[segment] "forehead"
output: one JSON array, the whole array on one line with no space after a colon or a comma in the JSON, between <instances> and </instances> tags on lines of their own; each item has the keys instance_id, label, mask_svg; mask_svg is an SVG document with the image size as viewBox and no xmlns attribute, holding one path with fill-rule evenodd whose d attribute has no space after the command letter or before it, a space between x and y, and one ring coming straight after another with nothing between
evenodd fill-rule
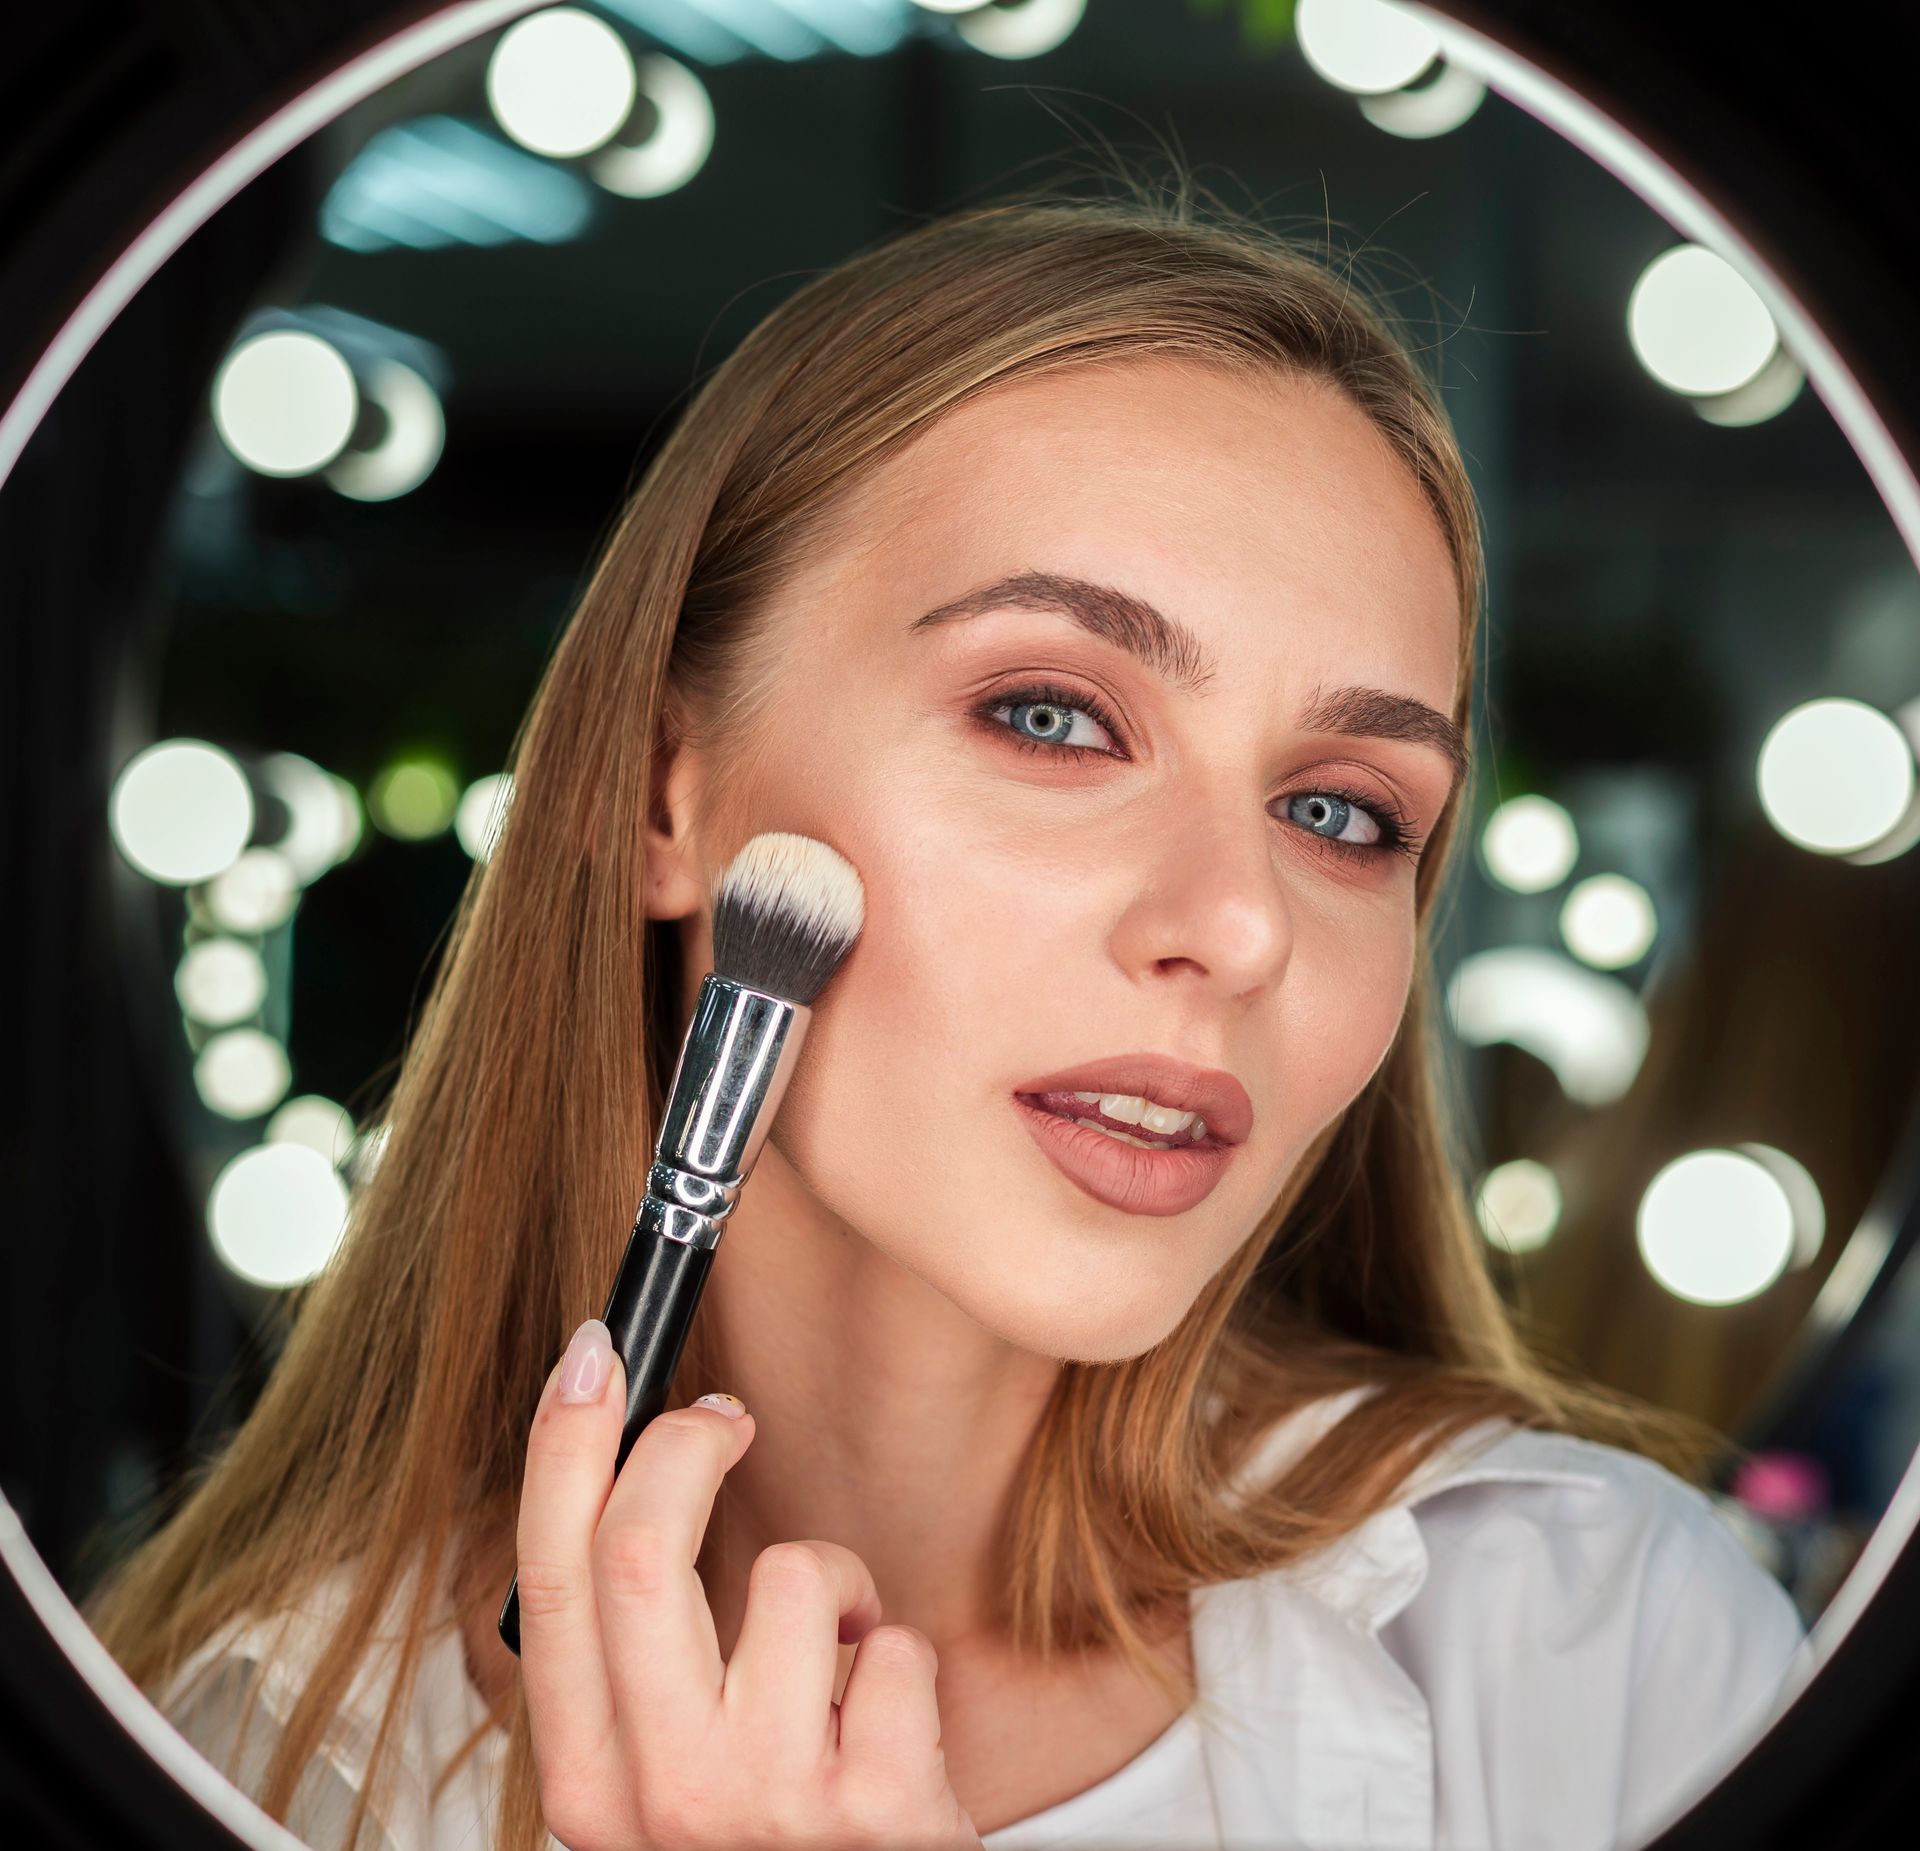
<instances>
[{"instance_id":1,"label":"forehead","mask_svg":"<svg viewBox=\"0 0 1920 1851\"><path fill-rule=\"evenodd\" d=\"M1258 635L1313 656L1307 672L1360 680L1362 669L1393 677L1393 685L1450 709L1456 687L1461 615L1455 573L1439 523L1405 464L1366 415L1329 382L1235 373L1186 358L1156 357L1079 366L994 387L944 414L868 474L837 508L814 576L816 589L855 604L878 588L897 621L1017 570L1072 571L1140 595L1218 643L1225 663Z\"/></svg>"}]
</instances>

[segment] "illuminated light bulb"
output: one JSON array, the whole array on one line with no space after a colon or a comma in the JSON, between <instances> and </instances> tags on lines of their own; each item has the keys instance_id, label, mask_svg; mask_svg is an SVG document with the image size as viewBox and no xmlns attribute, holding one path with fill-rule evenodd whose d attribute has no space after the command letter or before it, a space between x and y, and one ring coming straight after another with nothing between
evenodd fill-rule
<instances>
[{"instance_id":1,"label":"illuminated light bulb","mask_svg":"<svg viewBox=\"0 0 1920 1851\"><path fill-rule=\"evenodd\" d=\"M133 867L157 882L183 886L211 879L233 863L244 848L255 824L254 800L244 773L228 753L199 740L173 740L150 745L130 759L117 775L109 802L109 829L120 852Z\"/></svg>"},{"instance_id":2,"label":"illuminated light bulb","mask_svg":"<svg viewBox=\"0 0 1920 1851\"><path fill-rule=\"evenodd\" d=\"M325 481L343 496L368 503L394 499L419 486L435 467L445 447L445 420L439 397L424 376L395 360L382 358L368 363L365 394L386 416L386 430L370 449L345 451L325 471Z\"/></svg>"},{"instance_id":3,"label":"illuminated light bulb","mask_svg":"<svg viewBox=\"0 0 1920 1851\"><path fill-rule=\"evenodd\" d=\"M1357 97L1357 106L1363 118L1382 131L1403 139L1431 139L1458 129L1477 112L1487 93L1486 86L1477 78L1455 66L1446 64L1434 79L1417 87Z\"/></svg>"},{"instance_id":4,"label":"illuminated light bulb","mask_svg":"<svg viewBox=\"0 0 1920 1851\"><path fill-rule=\"evenodd\" d=\"M1723 1305L1751 1300L1781 1276L1793 1255L1796 1241L1792 1204L1779 1179L1751 1155L1729 1149L1707 1149L1677 1157L1658 1172L1641 1198L1636 1219L1636 1244L1649 1271L1670 1293L1700 1305Z\"/></svg>"},{"instance_id":5,"label":"illuminated light bulb","mask_svg":"<svg viewBox=\"0 0 1920 1851\"><path fill-rule=\"evenodd\" d=\"M1722 256L1700 245L1682 245L1669 250L1648 264L1631 291L1626 319L1630 342L1644 369L1661 383L1678 392L1703 395L1728 393L1751 382L1769 363L1779 344L1778 330L1760 295Z\"/></svg>"},{"instance_id":6,"label":"illuminated light bulb","mask_svg":"<svg viewBox=\"0 0 1920 1851\"><path fill-rule=\"evenodd\" d=\"M659 198L687 184L706 162L715 141L716 116L710 94L692 70L664 54L649 54L637 64L637 84L652 108L653 126L643 141L614 140L590 157L586 169L597 184L625 198Z\"/></svg>"},{"instance_id":7,"label":"illuminated light bulb","mask_svg":"<svg viewBox=\"0 0 1920 1851\"><path fill-rule=\"evenodd\" d=\"M1531 794L1515 797L1499 805L1488 818L1479 843L1484 865L1493 879L1515 892L1536 893L1555 886L1569 874L1578 856L1578 837L1572 817L1561 805L1543 796Z\"/></svg>"},{"instance_id":8,"label":"illuminated light bulb","mask_svg":"<svg viewBox=\"0 0 1920 1851\"><path fill-rule=\"evenodd\" d=\"M1087 0L1020 0L1012 5L973 5L961 10L953 22L955 33L976 51L1005 60L1019 60L1043 55L1065 42L1082 22Z\"/></svg>"},{"instance_id":9,"label":"illuminated light bulb","mask_svg":"<svg viewBox=\"0 0 1920 1851\"><path fill-rule=\"evenodd\" d=\"M252 1118L270 1111L286 1094L292 1073L286 1050L277 1039L256 1028L232 1028L212 1036L199 1051L194 1068L195 1083L203 1102L213 1111L236 1120Z\"/></svg>"},{"instance_id":10,"label":"illuminated light bulb","mask_svg":"<svg viewBox=\"0 0 1920 1851\"><path fill-rule=\"evenodd\" d=\"M217 937L201 940L188 948L175 972L175 992L182 1011L190 1019L211 1028L222 1028L244 1021L258 1013L268 991L267 971L256 949L233 938Z\"/></svg>"},{"instance_id":11,"label":"illuminated light bulb","mask_svg":"<svg viewBox=\"0 0 1920 1851\"><path fill-rule=\"evenodd\" d=\"M205 901L212 916L225 930L256 935L265 933L289 917L297 904L300 890L292 865L275 849L257 848L249 849L209 884Z\"/></svg>"},{"instance_id":12,"label":"illuminated light bulb","mask_svg":"<svg viewBox=\"0 0 1920 1851\"><path fill-rule=\"evenodd\" d=\"M285 805L289 818L287 832L276 842L265 844L285 858L299 883L308 884L347 857L360 840L363 826L360 799L351 784L299 755L283 752L269 755L259 767L263 784Z\"/></svg>"},{"instance_id":13,"label":"illuminated light bulb","mask_svg":"<svg viewBox=\"0 0 1920 1851\"><path fill-rule=\"evenodd\" d=\"M1545 1245L1558 1227L1563 1200L1557 1179L1549 1167L1532 1159L1516 1159L1496 1166L1485 1175L1475 1194L1474 1208L1484 1237L1495 1247L1514 1254L1534 1251Z\"/></svg>"},{"instance_id":14,"label":"illuminated light bulb","mask_svg":"<svg viewBox=\"0 0 1920 1851\"><path fill-rule=\"evenodd\" d=\"M1410 84L1440 55L1441 42L1434 30L1412 12L1383 0L1298 0L1294 16L1294 35L1307 62L1327 83L1356 94L1394 92Z\"/></svg>"},{"instance_id":15,"label":"illuminated light bulb","mask_svg":"<svg viewBox=\"0 0 1920 1851\"><path fill-rule=\"evenodd\" d=\"M236 1276L276 1290L300 1285L317 1275L334 1255L345 1229L349 1205L348 1190L332 1165L318 1153L296 1142L257 1145L237 1155L222 1169L209 1193L206 1222L216 1255Z\"/></svg>"},{"instance_id":16,"label":"illuminated light bulb","mask_svg":"<svg viewBox=\"0 0 1920 1851\"><path fill-rule=\"evenodd\" d=\"M1802 704L1777 720L1761 744L1757 766L1758 795L1768 819L1785 838L1816 853L1841 854L1870 847L1899 823L1915 797L1915 751L1906 733L1890 716L1861 701L1826 697Z\"/></svg>"},{"instance_id":17,"label":"illuminated light bulb","mask_svg":"<svg viewBox=\"0 0 1920 1851\"><path fill-rule=\"evenodd\" d=\"M308 1093L284 1102L269 1119L264 1136L267 1143L296 1143L315 1151L336 1167L344 1165L351 1156L356 1134L353 1118L340 1104L322 1095Z\"/></svg>"},{"instance_id":18,"label":"illuminated light bulb","mask_svg":"<svg viewBox=\"0 0 1920 1851\"><path fill-rule=\"evenodd\" d=\"M488 63L484 87L495 118L510 137L535 153L560 158L577 157L603 145L614 136L630 112L637 89L634 62L622 37L603 21L572 6L556 6L533 14L510 27L496 44Z\"/></svg>"},{"instance_id":19,"label":"illuminated light bulb","mask_svg":"<svg viewBox=\"0 0 1920 1851\"><path fill-rule=\"evenodd\" d=\"M1568 947L1584 962L1601 969L1619 969L1634 963L1647 953L1657 933L1657 918L1652 899L1641 885L1620 874L1604 873L1584 879L1573 888L1560 910L1559 927Z\"/></svg>"},{"instance_id":20,"label":"illuminated light bulb","mask_svg":"<svg viewBox=\"0 0 1920 1851\"><path fill-rule=\"evenodd\" d=\"M288 329L261 333L238 344L222 365L213 384L212 411L216 431L232 453L256 472L277 478L313 474L337 456L349 440L359 416L359 393L351 368L337 349L314 333Z\"/></svg>"}]
</instances>

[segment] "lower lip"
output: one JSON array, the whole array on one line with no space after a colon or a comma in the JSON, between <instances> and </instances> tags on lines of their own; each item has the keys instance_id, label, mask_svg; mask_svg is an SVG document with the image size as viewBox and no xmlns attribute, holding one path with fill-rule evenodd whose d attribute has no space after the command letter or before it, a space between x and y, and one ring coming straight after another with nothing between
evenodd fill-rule
<instances>
[{"instance_id":1,"label":"lower lip","mask_svg":"<svg viewBox=\"0 0 1920 1851\"><path fill-rule=\"evenodd\" d=\"M1069 1179L1104 1204L1132 1213L1163 1216L1179 1214L1194 1207L1213 1191L1231 1161L1232 1147L1223 1145L1176 1147L1158 1150L1135 1146L1031 1104L1017 1093L1012 1102L1037 1144Z\"/></svg>"}]
</instances>

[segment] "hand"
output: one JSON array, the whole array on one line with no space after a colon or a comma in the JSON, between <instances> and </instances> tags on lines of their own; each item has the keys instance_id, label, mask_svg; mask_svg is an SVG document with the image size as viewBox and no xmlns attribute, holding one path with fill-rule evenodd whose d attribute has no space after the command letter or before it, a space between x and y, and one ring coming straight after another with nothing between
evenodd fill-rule
<instances>
[{"instance_id":1,"label":"hand","mask_svg":"<svg viewBox=\"0 0 1920 1851\"><path fill-rule=\"evenodd\" d=\"M529 1439L517 1531L522 1673L546 1826L571 1851L754 1851L773 1845L832 1851L978 1851L981 1840L947 1779L935 1691L936 1651L923 1633L902 1624L881 1625L877 1590L867 1566L847 1547L814 1539L767 1547L751 1566L746 1610L731 1659L723 1661L697 1561L720 1482L754 1439L754 1418L697 1406L664 1411L641 1431L616 1481L613 1470L624 1410L624 1369L597 1319L584 1326L546 1384ZM840 1704L832 1701L840 1644L859 1642Z\"/></svg>"}]
</instances>

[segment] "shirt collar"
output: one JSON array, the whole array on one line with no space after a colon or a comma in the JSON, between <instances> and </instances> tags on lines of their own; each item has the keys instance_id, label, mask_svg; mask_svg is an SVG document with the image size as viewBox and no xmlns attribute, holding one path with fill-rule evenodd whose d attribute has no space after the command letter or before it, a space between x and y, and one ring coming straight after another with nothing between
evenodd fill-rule
<instances>
[{"instance_id":1,"label":"shirt collar","mask_svg":"<svg viewBox=\"0 0 1920 1851\"><path fill-rule=\"evenodd\" d=\"M1604 1476L1579 1462L1578 1442L1563 1434L1518 1427L1503 1417L1490 1417L1451 1437L1408 1474L1389 1503L1315 1553L1274 1572L1369 1636L1403 1610L1424 1584L1431 1564L1412 1507L1440 1491L1474 1483L1505 1482L1602 1486ZM1243 1498L1250 1487L1268 1485L1357 1404L1377 1391L1377 1385L1364 1384L1305 1405L1274 1425L1233 1481L1233 1495Z\"/></svg>"}]
</instances>

